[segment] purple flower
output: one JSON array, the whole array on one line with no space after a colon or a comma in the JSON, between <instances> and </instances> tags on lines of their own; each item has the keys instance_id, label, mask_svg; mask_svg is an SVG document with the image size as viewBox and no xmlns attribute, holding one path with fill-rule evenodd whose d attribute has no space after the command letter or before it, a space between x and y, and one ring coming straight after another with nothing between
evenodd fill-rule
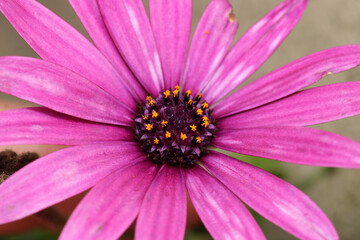
<instances>
[{"instance_id":1,"label":"purple flower","mask_svg":"<svg viewBox=\"0 0 360 240\"><path fill-rule=\"evenodd\" d=\"M137 217L135 239L183 239L185 231L187 191L205 226L215 239L263 239L264 235L242 202L299 239L338 239L337 233L326 215L304 194L293 186L265 171L217 152L219 149L299 164L335 167L360 168L360 144L337 134L304 127L360 114L360 82L335 84L299 91L326 76L360 65L360 45L343 46L318 52L290 63L256 80L228 97L228 93L252 75L275 50L297 23L305 8L308 0L286 0L260 20L230 49L238 24L227 0L213 0L206 9L197 27L188 51L191 20L192 0L174 1L150 0L150 22L140 0L69 0L93 40L95 46L61 19L34 0L0 0L0 9L20 34L42 59L19 57L0 57L0 87L1 91L44 106L0 112L0 144L60 144L72 146L41 158L18 171L0 186L0 223L5 223L25 217L90 188L92 188L73 213L61 235L60 239L117 239Z\"/></svg>"}]
</instances>

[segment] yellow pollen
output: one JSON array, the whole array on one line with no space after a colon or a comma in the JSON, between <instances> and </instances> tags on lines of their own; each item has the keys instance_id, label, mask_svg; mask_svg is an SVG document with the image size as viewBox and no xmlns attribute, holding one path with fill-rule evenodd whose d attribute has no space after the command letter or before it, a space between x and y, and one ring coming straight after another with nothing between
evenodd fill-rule
<instances>
[{"instance_id":1,"label":"yellow pollen","mask_svg":"<svg viewBox=\"0 0 360 240\"><path fill-rule=\"evenodd\" d=\"M178 97L179 90L174 90L173 93L174 97Z\"/></svg>"},{"instance_id":2,"label":"yellow pollen","mask_svg":"<svg viewBox=\"0 0 360 240\"><path fill-rule=\"evenodd\" d=\"M166 138L170 138L171 137L171 133L168 131L166 131L165 136Z\"/></svg>"},{"instance_id":3,"label":"yellow pollen","mask_svg":"<svg viewBox=\"0 0 360 240\"><path fill-rule=\"evenodd\" d=\"M165 90L167 91L163 92L165 99L169 97L171 93L169 90Z\"/></svg>"},{"instance_id":4,"label":"yellow pollen","mask_svg":"<svg viewBox=\"0 0 360 240\"><path fill-rule=\"evenodd\" d=\"M148 116L146 115L142 115L143 120L148 120Z\"/></svg>"},{"instance_id":5,"label":"yellow pollen","mask_svg":"<svg viewBox=\"0 0 360 240\"><path fill-rule=\"evenodd\" d=\"M155 138L154 141L155 144L158 144L159 143L159 139L157 138Z\"/></svg>"},{"instance_id":6,"label":"yellow pollen","mask_svg":"<svg viewBox=\"0 0 360 240\"><path fill-rule=\"evenodd\" d=\"M206 127L205 128L209 126L210 122L209 124L209 121L204 121L202 124L202 126Z\"/></svg>"},{"instance_id":7,"label":"yellow pollen","mask_svg":"<svg viewBox=\"0 0 360 240\"><path fill-rule=\"evenodd\" d=\"M196 141L197 143L201 143L202 139L198 136L197 138L196 136Z\"/></svg>"},{"instance_id":8,"label":"yellow pollen","mask_svg":"<svg viewBox=\"0 0 360 240\"><path fill-rule=\"evenodd\" d=\"M180 138L183 140L184 140L188 138L187 135L181 132L181 134Z\"/></svg>"},{"instance_id":9,"label":"yellow pollen","mask_svg":"<svg viewBox=\"0 0 360 240\"><path fill-rule=\"evenodd\" d=\"M160 115L155 111L153 111L152 116L152 118L156 118Z\"/></svg>"},{"instance_id":10,"label":"yellow pollen","mask_svg":"<svg viewBox=\"0 0 360 240\"><path fill-rule=\"evenodd\" d=\"M154 102L155 103L151 96L147 96L146 99L148 102L150 106L154 106Z\"/></svg>"},{"instance_id":11,"label":"yellow pollen","mask_svg":"<svg viewBox=\"0 0 360 240\"><path fill-rule=\"evenodd\" d=\"M146 100L150 102L152 99L152 97L151 96L147 96L146 99Z\"/></svg>"},{"instance_id":12,"label":"yellow pollen","mask_svg":"<svg viewBox=\"0 0 360 240\"><path fill-rule=\"evenodd\" d=\"M180 91L180 87L181 86L177 85L175 86L175 90Z\"/></svg>"},{"instance_id":13,"label":"yellow pollen","mask_svg":"<svg viewBox=\"0 0 360 240\"><path fill-rule=\"evenodd\" d=\"M151 124L146 124L146 129L149 131L153 129L153 125Z\"/></svg>"},{"instance_id":14,"label":"yellow pollen","mask_svg":"<svg viewBox=\"0 0 360 240\"><path fill-rule=\"evenodd\" d=\"M209 121L208 117L204 116L203 115L202 121Z\"/></svg>"},{"instance_id":15,"label":"yellow pollen","mask_svg":"<svg viewBox=\"0 0 360 240\"><path fill-rule=\"evenodd\" d=\"M155 103L152 99L150 102L149 100L149 105L152 106L154 106L154 102Z\"/></svg>"},{"instance_id":16,"label":"yellow pollen","mask_svg":"<svg viewBox=\"0 0 360 240\"><path fill-rule=\"evenodd\" d=\"M196 111L198 115L201 115L203 112L203 110L201 109L199 109Z\"/></svg>"},{"instance_id":17,"label":"yellow pollen","mask_svg":"<svg viewBox=\"0 0 360 240\"><path fill-rule=\"evenodd\" d=\"M168 123L168 121L163 120L161 123L162 127L165 127Z\"/></svg>"},{"instance_id":18,"label":"yellow pollen","mask_svg":"<svg viewBox=\"0 0 360 240\"><path fill-rule=\"evenodd\" d=\"M203 109L208 108L208 103L204 101L201 106L203 107L201 108L205 108Z\"/></svg>"},{"instance_id":19,"label":"yellow pollen","mask_svg":"<svg viewBox=\"0 0 360 240\"><path fill-rule=\"evenodd\" d=\"M209 34L209 31L207 30L206 29L205 34Z\"/></svg>"},{"instance_id":20,"label":"yellow pollen","mask_svg":"<svg viewBox=\"0 0 360 240\"><path fill-rule=\"evenodd\" d=\"M192 131L196 131L197 127L195 124L188 126L190 127Z\"/></svg>"},{"instance_id":21,"label":"yellow pollen","mask_svg":"<svg viewBox=\"0 0 360 240\"><path fill-rule=\"evenodd\" d=\"M202 97L202 93L199 93L197 97L199 99L203 98Z\"/></svg>"},{"instance_id":22,"label":"yellow pollen","mask_svg":"<svg viewBox=\"0 0 360 240\"><path fill-rule=\"evenodd\" d=\"M192 105L193 104L193 100L191 99L189 99L188 102L189 105Z\"/></svg>"},{"instance_id":23,"label":"yellow pollen","mask_svg":"<svg viewBox=\"0 0 360 240\"><path fill-rule=\"evenodd\" d=\"M188 98L191 94L191 90L187 90L185 93Z\"/></svg>"}]
</instances>

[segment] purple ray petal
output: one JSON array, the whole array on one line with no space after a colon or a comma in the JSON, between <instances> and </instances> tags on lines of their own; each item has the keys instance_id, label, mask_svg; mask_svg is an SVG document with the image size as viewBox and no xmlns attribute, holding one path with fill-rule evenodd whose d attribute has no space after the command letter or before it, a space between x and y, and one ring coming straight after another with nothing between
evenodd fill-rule
<instances>
[{"instance_id":1,"label":"purple ray petal","mask_svg":"<svg viewBox=\"0 0 360 240\"><path fill-rule=\"evenodd\" d=\"M123 140L128 141L132 141L134 137L132 131L128 128L108 125L96 123L83 120L59 113L53 111L49 109L40 107L35 107L33 108L28 108L12 110L0 112L0 145L31 144L45 144L68 145L78 145L91 144L108 141L119 141Z\"/></svg>"},{"instance_id":2,"label":"purple ray petal","mask_svg":"<svg viewBox=\"0 0 360 240\"><path fill-rule=\"evenodd\" d=\"M63 67L39 59L23 57L0 57L0 91L47 107L57 111L84 119L106 123L111 123L123 125L128 125L132 124L131 113L126 106L97 86L79 75Z\"/></svg>"},{"instance_id":3,"label":"purple ray petal","mask_svg":"<svg viewBox=\"0 0 360 240\"><path fill-rule=\"evenodd\" d=\"M232 11L232 7L228 1L229 0L212 0L203 14L200 20L193 36L188 58L186 65L183 82L183 88L186 90L190 89L195 94L202 90L202 89L209 80L222 61L235 36L238 25L238 23Z\"/></svg>"},{"instance_id":4,"label":"purple ray petal","mask_svg":"<svg viewBox=\"0 0 360 240\"><path fill-rule=\"evenodd\" d=\"M162 66L166 90L176 85L180 85L180 82L184 68L189 42L191 30L192 10L192 0L173 1L161 0L153 0L149 2L149 8L151 24L159 53Z\"/></svg>"},{"instance_id":5,"label":"purple ray petal","mask_svg":"<svg viewBox=\"0 0 360 240\"><path fill-rule=\"evenodd\" d=\"M216 138L211 144L222 149L248 155L274 159L287 162L298 164L333 167L337 167L360 168L360 144L355 141L339 135L321 130L301 127L261 127L235 130L227 130L219 131Z\"/></svg>"},{"instance_id":6,"label":"purple ray petal","mask_svg":"<svg viewBox=\"0 0 360 240\"><path fill-rule=\"evenodd\" d=\"M132 166L120 169L104 179L91 190L80 203L72 214L65 227L59 240L84 239L90 240L105 239L107 240L118 239L133 221L138 213L145 194L153 179L157 171L157 167L150 161L146 160Z\"/></svg>"},{"instance_id":7,"label":"purple ray petal","mask_svg":"<svg viewBox=\"0 0 360 240\"><path fill-rule=\"evenodd\" d=\"M104 21L118 49L130 68L148 92L157 96L160 91L164 90L164 85L160 59L156 46L155 41L147 14L141 0L97 0L104 19Z\"/></svg>"},{"instance_id":8,"label":"purple ray petal","mask_svg":"<svg viewBox=\"0 0 360 240\"><path fill-rule=\"evenodd\" d=\"M180 169L172 166L166 166L161 169L148 190L143 201L137 221L135 233L135 239L143 240L150 239L166 240L170 239L174 240L178 239L180 240L184 239L186 219L186 210L187 196L184 181Z\"/></svg>"},{"instance_id":9,"label":"purple ray petal","mask_svg":"<svg viewBox=\"0 0 360 240\"><path fill-rule=\"evenodd\" d=\"M266 239L260 228L250 213L237 197L227 188L212 176L200 167L197 166L193 168L185 170L186 184L192 202L202 221L212 236L216 239Z\"/></svg>"},{"instance_id":10,"label":"purple ray petal","mask_svg":"<svg viewBox=\"0 0 360 240\"><path fill-rule=\"evenodd\" d=\"M226 156L219 153L213 153L204 158L204 166L243 201L252 208L267 219L300 239L338 239L337 233L329 219L315 203L307 196L299 190L290 184L261 169L235 159Z\"/></svg>"},{"instance_id":11,"label":"purple ray petal","mask_svg":"<svg viewBox=\"0 0 360 240\"><path fill-rule=\"evenodd\" d=\"M137 161L143 155L136 145L122 142L115 143L81 146L68 148L52 153L29 164L14 174L0 185L0 224L20 219L59 202L63 200L79 193L93 186L104 177L122 167Z\"/></svg>"},{"instance_id":12,"label":"purple ray petal","mask_svg":"<svg viewBox=\"0 0 360 240\"><path fill-rule=\"evenodd\" d=\"M61 65L78 73L88 79L131 107L136 107L135 102L126 87L120 82L122 78L104 56L84 37L76 30L59 17L43 6L36 1L32 0L0 0L0 10L5 16L17 31L34 50L41 57L45 60Z\"/></svg>"},{"instance_id":13,"label":"purple ray petal","mask_svg":"<svg viewBox=\"0 0 360 240\"><path fill-rule=\"evenodd\" d=\"M322 78L328 75L344 71L360 65L360 45L349 45L329 49L314 53L305 57L301 58L282 67L256 80L218 103L215 108L214 113L215 117L223 117L260 106L291 94L299 90L316 82Z\"/></svg>"},{"instance_id":14,"label":"purple ray petal","mask_svg":"<svg viewBox=\"0 0 360 240\"><path fill-rule=\"evenodd\" d=\"M256 71L272 54L287 36L291 31L299 20L303 13L307 4L307 0L286 0L275 8L260 20L252 27L244 35L231 50L222 63L212 79L204 90L203 93L212 97L213 101L209 100L210 104L223 97L244 81Z\"/></svg>"},{"instance_id":15,"label":"purple ray petal","mask_svg":"<svg viewBox=\"0 0 360 240\"><path fill-rule=\"evenodd\" d=\"M258 127L269 126L304 126L318 124L344 118L360 114L360 82L348 82L329 85L306 90L296 93L288 97L252 110L228 117L221 120L219 126L220 129L234 129Z\"/></svg>"}]
</instances>

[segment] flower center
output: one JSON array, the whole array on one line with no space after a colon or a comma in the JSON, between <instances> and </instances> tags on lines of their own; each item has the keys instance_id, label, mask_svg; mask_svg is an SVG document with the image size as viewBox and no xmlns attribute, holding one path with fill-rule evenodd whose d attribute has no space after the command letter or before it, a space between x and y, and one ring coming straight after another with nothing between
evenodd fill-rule
<instances>
[{"instance_id":1,"label":"flower center","mask_svg":"<svg viewBox=\"0 0 360 240\"><path fill-rule=\"evenodd\" d=\"M202 93L193 98L190 90L182 93L179 86L176 86L174 91L168 90L162 93L155 99L150 96L146 97L146 104L138 107L138 118L135 119L135 133L141 147L155 164L168 164L176 166L187 167L193 166L198 159L206 153L206 148L213 138L217 129L214 121L211 116L211 111L207 102L202 99Z\"/></svg>"}]
</instances>

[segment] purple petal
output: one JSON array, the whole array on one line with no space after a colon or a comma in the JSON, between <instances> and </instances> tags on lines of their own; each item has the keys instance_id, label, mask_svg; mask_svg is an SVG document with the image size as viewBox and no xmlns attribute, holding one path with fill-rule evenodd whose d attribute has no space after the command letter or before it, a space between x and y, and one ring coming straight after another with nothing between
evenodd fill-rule
<instances>
[{"instance_id":1,"label":"purple petal","mask_svg":"<svg viewBox=\"0 0 360 240\"><path fill-rule=\"evenodd\" d=\"M248 155L274 159L297 164L334 167L360 168L360 144L357 142L337 134L327 132L322 130L300 127L264 127L260 128L253 128L234 130L229 130L219 131L216 138L211 144L222 149Z\"/></svg>"},{"instance_id":2,"label":"purple petal","mask_svg":"<svg viewBox=\"0 0 360 240\"><path fill-rule=\"evenodd\" d=\"M270 126L304 126L318 124L348 117L360 114L360 82L348 82L329 85L306 90L294 94L288 97L252 110L228 117L221 120L219 126L220 129L233 129L257 127Z\"/></svg>"},{"instance_id":3,"label":"purple petal","mask_svg":"<svg viewBox=\"0 0 360 240\"><path fill-rule=\"evenodd\" d=\"M347 46L342 46L317 52L302 58L288 64L256 80L218 103L215 108L214 113L215 117L223 117L260 106L291 94L299 90L316 82L322 78L328 75L344 71L360 65L360 45L351 45Z\"/></svg>"},{"instance_id":4,"label":"purple petal","mask_svg":"<svg viewBox=\"0 0 360 240\"><path fill-rule=\"evenodd\" d=\"M164 85L160 59L156 46L155 41L147 14L141 0L97 0L104 19L104 21L118 49L132 71L147 91L152 94L157 96L160 91L164 90Z\"/></svg>"},{"instance_id":5,"label":"purple petal","mask_svg":"<svg viewBox=\"0 0 360 240\"><path fill-rule=\"evenodd\" d=\"M0 145L31 144L45 144L68 145L78 145L91 144L108 141L122 141L120 140L130 141L134 139L131 129L121 127L101 124L87 121L75 118L59 113L53 111L49 109L40 107L34 107L0 112Z\"/></svg>"},{"instance_id":6,"label":"purple petal","mask_svg":"<svg viewBox=\"0 0 360 240\"><path fill-rule=\"evenodd\" d=\"M129 164L136 161L143 155L136 145L122 142L105 144L81 146L68 148L52 153L29 164L14 174L0 185L0 224L20 219L50 206L79 193L93 186L104 177L118 169Z\"/></svg>"},{"instance_id":7,"label":"purple petal","mask_svg":"<svg viewBox=\"0 0 360 240\"><path fill-rule=\"evenodd\" d=\"M73 8L76 12L97 48L101 51L114 67L118 71L121 80L125 82L127 86L131 86L131 89L136 93L133 95L137 96L137 100L143 101L146 95L144 90L127 66L117 49L106 27L98 5L97 0L69 0Z\"/></svg>"},{"instance_id":8,"label":"purple petal","mask_svg":"<svg viewBox=\"0 0 360 240\"><path fill-rule=\"evenodd\" d=\"M204 158L204 166L245 203L267 219L300 239L338 239L337 233L329 219L315 203L307 196L299 190L290 184L261 169L235 159L226 156L219 153L213 153Z\"/></svg>"},{"instance_id":9,"label":"purple petal","mask_svg":"<svg viewBox=\"0 0 360 240\"><path fill-rule=\"evenodd\" d=\"M84 37L76 30L56 15L36 1L32 0L0 0L0 10L5 16L17 31L36 52L43 59L60 65L70 69L83 76L102 88L123 102L125 102L132 107L136 107L133 98L121 82L122 78L104 56Z\"/></svg>"},{"instance_id":10,"label":"purple petal","mask_svg":"<svg viewBox=\"0 0 360 240\"><path fill-rule=\"evenodd\" d=\"M133 221L138 213L145 194L153 179L157 171L157 167L148 159L130 167L126 167L119 170L107 177L93 188L80 203L72 214L65 227L59 239L67 240L76 239L93 239L95 240L100 239L113 240L118 239Z\"/></svg>"},{"instance_id":11,"label":"purple petal","mask_svg":"<svg viewBox=\"0 0 360 240\"><path fill-rule=\"evenodd\" d=\"M230 51L220 66L212 79L204 90L204 94L211 96L213 100L211 103L223 97L230 92L254 73L272 54L287 36L291 31L299 20L303 13L307 4L307 0L287 0L280 4L260 20L252 27L243 36Z\"/></svg>"},{"instance_id":12,"label":"purple petal","mask_svg":"<svg viewBox=\"0 0 360 240\"><path fill-rule=\"evenodd\" d=\"M172 166L166 166L161 169L151 185L145 196L144 200L141 207L139 215L137 219L135 234L135 239L143 240L148 239L156 239L158 240L163 239L165 240L170 239L174 240L178 239L180 240L184 239L186 219L186 210L187 196L184 181L180 169Z\"/></svg>"},{"instance_id":13,"label":"purple petal","mask_svg":"<svg viewBox=\"0 0 360 240\"><path fill-rule=\"evenodd\" d=\"M187 90L190 89L195 94L202 90L222 61L235 36L238 25L238 23L232 11L232 7L228 1L229 0L212 0L203 14L194 33L185 70L183 82L183 88Z\"/></svg>"},{"instance_id":14,"label":"purple petal","mask_svg":"<svg viewBox=\"0 0 360 240\"><path fill-rule=\"evenodd\" d=\"M255 220L246 208L236 196L227 188L212 176L198 166L194 167L194 168L185 170L186 184L190 197L195 208L205 226L213 237L216 239L266 239Z\"/></svg>"},{"instance_id":15,"label":"purple petal","mask_svg":"<svg viewBox=\"0 0 360 240\"><path fill-rule=\"evenodd\" d=\"M126 105L119 103L119 101L100 88L81 76L63 67L38 59L22 57L0 57L0 91L47 107L57 111L84 119L106 123L111 123L123 125L130 125L134 122L131 118L131 111L127 109Z\"/></svg>"},{"instance_id":16,"label":"purple petal","mask_svg":"<svg viewBox=\"0 0 360 240\"><path fill-rule=\"evenodd\" d=\"M176 85L180 85L180 80L183 73L188 47L191 30L192 10L192 0L173 1L163 0L153 0L149 2L149 8L151 24L159 53L162 66L165 84L166 89L172 88Z\"/></svg>"}]
</instances>

